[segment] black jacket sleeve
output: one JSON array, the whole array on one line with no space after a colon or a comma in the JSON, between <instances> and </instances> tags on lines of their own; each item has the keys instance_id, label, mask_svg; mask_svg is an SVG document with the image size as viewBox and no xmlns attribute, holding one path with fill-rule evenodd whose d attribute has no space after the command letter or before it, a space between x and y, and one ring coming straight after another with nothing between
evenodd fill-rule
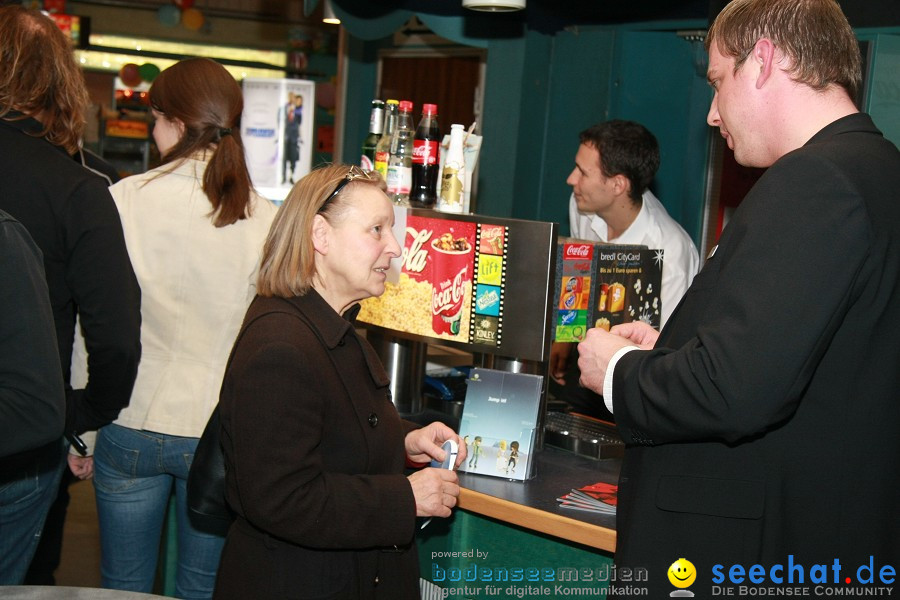
<instances>
[{"instance_id":1,"label":"black jacket sleeve","mask_svg":"<svg viewBox=\"0 0 900 600\"><path fill-rule=\"evenodd\" d=\"M65 241L68 260L66 271L67 284L75 301L88 355L88 383L83 390L68 389L67 430L83 431L96 429L116 419L120 410L128 404L136 375L140 354L140 290L128 256L120 219L112 197L99 178L91 178L76 189L64 215L67 237ZM62 366L68 374L69 364Z\"/></svg>"},{"instance_id":2,"label":"black jacket sleeve","mask_svg":"<svg viewBox=\"0 0 900 600\"><path fill-rule=\"evenodd\" d=\"M0 212L0 338L0 458L39 447L62 436L65 414L65 399L54 325L41 254L24 227Z\"/></svg>"}]
</instances>

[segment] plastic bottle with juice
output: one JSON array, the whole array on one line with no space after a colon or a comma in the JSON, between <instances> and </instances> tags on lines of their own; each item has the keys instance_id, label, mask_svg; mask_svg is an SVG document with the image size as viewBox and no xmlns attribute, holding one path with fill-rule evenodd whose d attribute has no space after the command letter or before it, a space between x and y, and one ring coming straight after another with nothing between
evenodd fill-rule
<instances>
[{"instance_id":1,"label":"plastic bottle with juice","mask_svg":"<svg viewBox=\"0 0 900 600\"><path fill-rule=\"evenodd\" d=\"M388 99L385 104L384 119L382 134L375 148L374 168L382 177L386 179L392 139L395 128L397 123L399 110L398 107L399 102L395 99Z\"/></svg>"}]
</instances>

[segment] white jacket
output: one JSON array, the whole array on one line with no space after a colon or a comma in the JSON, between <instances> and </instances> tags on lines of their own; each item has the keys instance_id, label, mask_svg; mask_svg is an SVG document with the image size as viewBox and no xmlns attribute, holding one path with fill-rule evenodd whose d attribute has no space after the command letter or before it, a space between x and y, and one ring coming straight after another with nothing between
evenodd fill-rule
<instances>
[{"instance_id":1,"label":"white jacket","mask_svg":"<svg viewBox=\"0 0 900 600\"><path fill-rule=\"evenodd\" d=\"M170 172L171 164L123 180L109 188L120 213L129 255L141 289L141 331L142 355L131 400L114 423L130 428L186 437L199 437L216 405L227 359L249 303L253 300L261 250L277 208L269 201L253 193L250 217L223 228L214 227L210 214L213 208L202 190L202 178L207 162L189 158Z\"/></svg>"}]
</instances>

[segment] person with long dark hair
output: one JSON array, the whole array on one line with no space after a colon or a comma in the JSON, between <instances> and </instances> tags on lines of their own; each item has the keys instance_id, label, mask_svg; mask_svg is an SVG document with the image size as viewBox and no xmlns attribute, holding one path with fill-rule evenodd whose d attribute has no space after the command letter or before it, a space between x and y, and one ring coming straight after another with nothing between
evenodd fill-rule
<instances>
[{"instance_id":1,"label":"person with long dark hair","mask_svg":"<svg viewBox=\"0 0 900 600\"><path fill-rule=\"evenodd\" d=\"M222 66L210 59L199 58L180 61L162 72L154 81L149 92L154 121L153 135L164 163L149 172L124 179L110 188L122 218L128 250L144 294L141 335L144 350L130 404L115 422L99 431L95 456L95 485L100 526L102 583L103 587L142 592L152 592L163 522L173 485L176 493L178 536L177 596L185 599L211 596L223 538L194 529L187 516L186 481L196 445L216 402L227 358L245 311L254 295L260 251L277 208L253 191L238 128L243 102L240 86Z\"/></svg>"}]
</instances>

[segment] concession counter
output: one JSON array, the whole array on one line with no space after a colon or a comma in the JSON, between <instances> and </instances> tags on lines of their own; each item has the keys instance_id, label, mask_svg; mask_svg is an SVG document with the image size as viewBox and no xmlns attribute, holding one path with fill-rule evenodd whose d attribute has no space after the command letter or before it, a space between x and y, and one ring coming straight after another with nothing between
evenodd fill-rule
<instances>
[{"instance_id":1,"label":"concession counter","mask_svg":"<svg viewBox=\"0 0 900 600\"><path fill-rule=\"evenodd\" d=\"M394 232L403 249L401 258L394 261L383 296L365 300L356 322L381 357L390 376L392 397L402 417L422 423L439 419L458 429L459 417L423 401L423 382L439 348L464 357L475 367L543 376L532 477L522 481L462 472L459 505L450 519L434 519L418 533L423 598L539 597L604 598L615 546L615 516L562 507L556 499L576 488L593 484L617 484L619 465L618 458L592 458L545 445L542 440L547 410L547 375L557 299L555 285L558 247L558 224L445 213L396 206Z\"/></svg>"}]
</instances>

